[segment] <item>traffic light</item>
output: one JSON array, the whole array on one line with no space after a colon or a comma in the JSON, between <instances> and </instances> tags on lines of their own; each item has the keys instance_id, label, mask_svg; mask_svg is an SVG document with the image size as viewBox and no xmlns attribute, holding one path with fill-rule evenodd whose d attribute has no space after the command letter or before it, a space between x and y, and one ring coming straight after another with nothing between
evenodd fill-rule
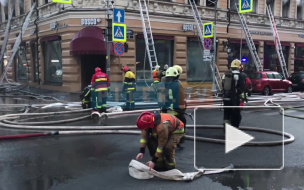
<instances>
[{"instance_id":1,"label":"traffic light","mask_svg":"<svg viewBox=\"0 0 304 190\"><path fill-rule=\"evenodd\" d=\"M124 52L127 53L128 51L128 49L129 47L127 42L125 42L124 45Z\"/></svg>"},{"instance_id":2,"label":"traffic light","mask_svg":"<svg viewBox=\"0 0 304 190\"><path fill-rule=\"evenodd\" d=\"M112 19L105 19L107 20L107 24L108 36L107 34L108 38L108 41L112 41Z\"/></svg>"}]
</instances>

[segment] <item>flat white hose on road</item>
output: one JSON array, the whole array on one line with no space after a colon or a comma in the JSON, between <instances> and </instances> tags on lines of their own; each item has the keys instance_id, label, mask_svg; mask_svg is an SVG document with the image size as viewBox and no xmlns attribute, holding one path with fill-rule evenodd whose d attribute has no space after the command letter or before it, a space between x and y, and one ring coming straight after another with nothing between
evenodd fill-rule
<instances>
[{"instance_id":1,"label":"flat white hose on road","mask_svg":"<svg viewBox=\"0 0 304 190\"><path fill-rule=\"evenodd\" d=\"M164 179L168 180L181 181L191 181L203 175L214 174L231 171L234 167L231 165L225 168L218 170L208 170L200 169L196 172L183 173L177 169L173 169L168 171L163 172L159 172L152 169L150 172L149 167L142 163L135 160L131 160L129 164L129 175L137 179L150 179L154 177L155 176Z\"/></svg>"}]
</instances>

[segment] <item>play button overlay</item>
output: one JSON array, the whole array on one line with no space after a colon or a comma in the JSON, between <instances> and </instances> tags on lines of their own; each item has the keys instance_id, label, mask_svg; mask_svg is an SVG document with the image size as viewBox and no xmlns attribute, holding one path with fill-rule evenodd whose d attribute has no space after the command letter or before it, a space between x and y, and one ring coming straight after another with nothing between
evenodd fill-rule
<instances>
[{"instance_id":1,"label":"play button overlay","mask_svg":"<svg viewBox=\"0 0 304 190\"><path fill-rule=\"evenodd\" d=\"M189 127L187 131L187 135L194 135L194 168L203 168L206 170L220 170L232 164L235 170L281 170L284 166L284 145L283 140L289 139L283 136L284 130L284 115L279 114L282 108L278 106L244 106L241 110L241 118L236 117L237 114L231 116L230 121L231 124L224 124L224 115L229 121L229 117L224 113L238 113L236 106L207 105L205 106L197 106L194 110L193 130ZM237 119L241 119L240 126L236 126Z\"/></svg>"},{"instance_id":2,"label":"play button overlay","mask_svg":"<svg viewBox=\"0 0 304 190\"><path fill-rule=\"evenodd\" d=\"M254 139L254 137L226 123L225 126L225 132L226 130L225 139L225 152L226 154L235 149L249 142Z\"/></svg>"}]
</instances>

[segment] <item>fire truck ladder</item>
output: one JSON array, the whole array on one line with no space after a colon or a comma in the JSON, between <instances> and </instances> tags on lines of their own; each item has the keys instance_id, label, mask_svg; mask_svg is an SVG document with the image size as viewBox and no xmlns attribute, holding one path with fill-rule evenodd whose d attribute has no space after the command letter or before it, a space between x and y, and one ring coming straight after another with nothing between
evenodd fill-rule
<instances>
[{"instance_id":1,"label":"fire truck ladder","mask_svg":"<svg viewBox=\"0 0 304 190\"><path fill-rule=\"evenodd\" d=\"M154 43L151 26L149 16L148 8L146 2L146 0L138 0L139 4L139 8L142 21L144 38L146 47L146 53L147 53L150 66L152 72L152 68L159 64L158 63L155 48Z\"/></svg>"},{"instance_id":2,"label":"fire truck ladder","mask_svg":"<svg viewBox=\"0 0 304 190\"><path fill-rule=\"evenodd\" d=\"M193 14L196 24L200 40L202 47L204 47L204 40L202 31L203 27L203 25L199 12L198 12L196 4L194 0L189 0L189 2L191 6ZM221 92L222 88L222 82L220 74L216 64L213 64L213 61L211 61L210 64L211 69L214 74L215 74L215 78L216 88L218 92ZM212 55L212 59L215 59L214 54ZM204 52L201 53L204 55Z\"/></svg>"},{"instance_id":3,"label":"fire truck ladder","mask_svg":"<svg viewBox=\"0 0 304 190\"><path fill-rule=\"evenodd\" d=\"M5 53L7 44L10 31L11 27L11 21L13 14L14 10L12 10L10 15L8 19L8 21L6 27L5 35L2 46L0 56L0 62L2 66L4 54Z\"/></svg>"},{"instance_id":4,"label":"fire truck ladder","mask_svg":"<svg viewBox=\"0 0 304 190\"><path fill-rule=\"evenodd\" d=\"M263 71L263 68L257 53L256 48L252 39L252 37L248 28L245 17L239 11L238 6L239 5L235 4L238 14L240 18L241 24L244 31L246 37L246 41L248 46L253 59L254 63L256 67L257 71Z\"/></svg>"},{"instance_id":5,"label":"fire truck ladder","mask_svg":"<svg viewBox=\"0 0 304 190\"><path fill-rule=\"evenodd\" d=\"M36 5L36 3L33 3L33 4L24 21L21 31L18 36L12 50L12 52L9 59L7 64L3 72L0 80L0 84L4 82L3 81L6 76L7 71L11 64L12 64L14 57L16 54L18 50L21 43L22 37L24 34L30 21L31 16Z\"/></svg>"},{"instance_id":6,"label":"fire truck ladder","mask_svg":"<svg viewBox=\"0 0 304 190\"><path fill-rule=\"evenodd\" d=\"M269 19L271 26L272 31L275 44L277 53L279 60L282 71L284 77L287 78L289 77L288 71L286 65L285 59L282 50L282 48L279 37L276 27L276 25L274 17L271 10L270 5L267 5L266 9L269 17Z\"/></svg>"}]
</instances>

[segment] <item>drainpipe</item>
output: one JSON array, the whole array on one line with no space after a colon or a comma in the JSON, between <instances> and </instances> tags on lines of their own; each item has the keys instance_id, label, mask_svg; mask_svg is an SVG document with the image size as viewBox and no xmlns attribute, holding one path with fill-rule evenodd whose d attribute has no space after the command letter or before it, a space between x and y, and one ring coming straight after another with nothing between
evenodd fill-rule
<instances>
[{"instance_id":1,"label":"drainpipe","mask_svg":"<svg viewBox=\"0 0 304 190\"><path fill-rule=\"evenodd\" d=\"M38 34L39 28L38 30L38 25L37 20L38 22L39 17L38 2L36 2L36 18L34 22L34 23L36 27L36 47L35 45L36 51L36 62L37 66L38 78L38 85L40 85L40 78L39 63L39 52L38 54L39 50L38 46L39 38ZM34 78L36 74L37 73L35 73Z\"/></svg>"},{"instance_id":2,"label":"drainpipe","mask_svg":"<svg viewBox=\"0 0 304 190\"><path fill-rule=\"evenodd\" d=\"M227 6L228 10L227 14L228 12L227 18L228 16L228 23L226 31L228 35L229 32L229 27L231 20L230 19L230 15L231 11L229 5L229 1L227 1ZM229 7L229 8L228 9L228 7Z\"/></svg>"}]
</instances>

